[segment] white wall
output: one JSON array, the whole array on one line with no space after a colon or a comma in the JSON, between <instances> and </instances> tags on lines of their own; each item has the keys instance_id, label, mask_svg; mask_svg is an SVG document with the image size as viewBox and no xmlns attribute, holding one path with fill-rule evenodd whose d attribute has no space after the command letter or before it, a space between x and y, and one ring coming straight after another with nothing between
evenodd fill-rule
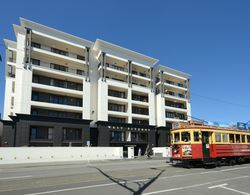
<instances>
[{"instance_id":1,"label":"white wall","mask_svg":"<svg viewBox=\"0 0 250 195\"><path fill-rule=\"evenodd\" d=\"M97 160L123 159L123 147L2 147L0 150L0 164L5 164L28 163L52 162L72 161L76 161Z\"/></svg>"},{"instance_id":2,"label":"white wall","mask_svg":"<svg viewBox=\"0 0 250 195\"><path fill-rule=\"evenodd\" d=\"M154 156L156 156L160 154L162 157L171 157L171 148L169 147L155 147L153 148L152 148Z\"/></svg>"}]
</instances>

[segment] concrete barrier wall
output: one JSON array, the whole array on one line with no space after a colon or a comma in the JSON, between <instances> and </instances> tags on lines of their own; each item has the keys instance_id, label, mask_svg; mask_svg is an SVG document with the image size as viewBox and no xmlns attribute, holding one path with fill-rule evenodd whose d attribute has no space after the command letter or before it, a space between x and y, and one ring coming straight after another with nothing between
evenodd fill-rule
<instances>
[{"instance_id":1,"label":"concrete barrier wall","mask_svg":"<svg viewBox=\"0 0 250 195\"><path fill-rule=\"evenodd\" d=\"M171 157L171 148L169 147L155 147L151 149L153 149L153 152L154 156L170 157Z\"/></svg>"},{"instance_id":2,"label":"concrete barrier wall","mask_svg":"<svg viewBox=\"0 0 250 195\"><path fill-rule=\"evenodd\" d=\"M51 162L74 161L102 160L121 159L123 158L123 147L4 147L0 149L0 164L30 163Z\"/></svg>"}]
</instances>

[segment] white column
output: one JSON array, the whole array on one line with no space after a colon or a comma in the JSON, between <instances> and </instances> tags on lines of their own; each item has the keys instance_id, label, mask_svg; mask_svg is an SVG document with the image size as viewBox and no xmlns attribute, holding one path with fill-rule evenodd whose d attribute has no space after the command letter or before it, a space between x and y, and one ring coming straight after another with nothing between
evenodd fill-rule
<instances>
[{"instance_id":1,"label":"white column","mask_svg":"<svg viewBox=\"0 0 250 195\"><path fill-rule=\"evenodd\" d=\"M98 120L104 121L108 121L108 85L107 83L102 81L101 78L98 81Z\"/></svg>"},{"instance_id":2,"label":"white column","mask_svg":"<svg viewBox=\"0 0 250 195\"><path fill-rule=\"evenodd\" d=\"M129 87L128 90L128 95L127 93L128 98L127 96L128 100L128 106L127 110L128 116L128 123L132 123L132 88Z\"/></svg>"},{"instance_id":3,"label":"white column","mask_svg":"<svg viewBox=\"0 0 250 195\"><path fill-rule=\"evenodd\" d=\"M90 119L90 112L91 114L90 107L91 103L90 96L91 91L90 90L90 82L85 81L85 79L83 79L83 105L82 118L85 119Z\"/></svg>"},{"instance_id":4,"label":"white column","mask_svg":"<svg viewBox=\"0 0 250 195\"><path fill-rule=\"evenodd\" d=\"M156 116L155 111L156 113L155 104L155 97L154 92L150 92L148 93L149 109L149 125L156 125L156 121L154 120L156 120Z\"/></svg>"},{"instance_id":5,"label":"white column","mask_svg":"<svg viewBox=\"0 0 250 195\"><path fill-rule=\"evenodd\" d=\"M165 126L165 105L164 98L163 96L162 98L160 93L156 95L156 113L157 125L158 127L163 126Z\"/></svg>"}]
</instances>

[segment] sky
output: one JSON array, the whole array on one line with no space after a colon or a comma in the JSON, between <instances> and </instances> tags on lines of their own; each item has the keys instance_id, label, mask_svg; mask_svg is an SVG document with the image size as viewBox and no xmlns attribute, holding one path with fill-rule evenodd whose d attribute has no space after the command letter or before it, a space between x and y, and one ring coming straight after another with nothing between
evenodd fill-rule
<instances>
[{"instance_id":1,"label":"sky","mask_svg":"<svg viewBox=\"0 0 250 195\"><path fill-rule=\"evenodd\" d=\"M2 0L1 4L0 21L0 50L3 60L0 64L0 110L3 111L4 95L4 59L5 51L3 45L3 38L15 40L12 24L19 24L19 17L23 17L56 29L93 41L99 38L160 60L160 64L191 74L191 96L192 116L209 121L214 121L222 123L240 122L246 122L250 120L250 27L250 1L246 0L154 0L98 0L81 0L60 1L42 0L38 1L30 0Z\"/></svg>"}]
</instances>

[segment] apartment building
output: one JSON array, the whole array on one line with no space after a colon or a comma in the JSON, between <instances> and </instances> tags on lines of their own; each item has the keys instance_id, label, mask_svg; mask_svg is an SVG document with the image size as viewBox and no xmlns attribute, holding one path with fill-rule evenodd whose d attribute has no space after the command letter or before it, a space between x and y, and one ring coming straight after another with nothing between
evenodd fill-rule
<instances>
[{"instance_id":1,"label":"apartment building","mask_svg":"<svg viewBox=\"0 0 250 195\"><path fill-rule=\"evenodd\" d=\"M189 75L158 64L158 60L99 39L93 42L59 31L25 19L21 18L20 25L13 25L16 37L16 41L5 40L6 50L5 97L3 119L3 131L2 146L52 146L81 145L116 146L133 145L144 150L148 145L163 146L169 143L169 131L172 123L182 120L188 120L190 113Z\"/></svg>"}]
</instances>

